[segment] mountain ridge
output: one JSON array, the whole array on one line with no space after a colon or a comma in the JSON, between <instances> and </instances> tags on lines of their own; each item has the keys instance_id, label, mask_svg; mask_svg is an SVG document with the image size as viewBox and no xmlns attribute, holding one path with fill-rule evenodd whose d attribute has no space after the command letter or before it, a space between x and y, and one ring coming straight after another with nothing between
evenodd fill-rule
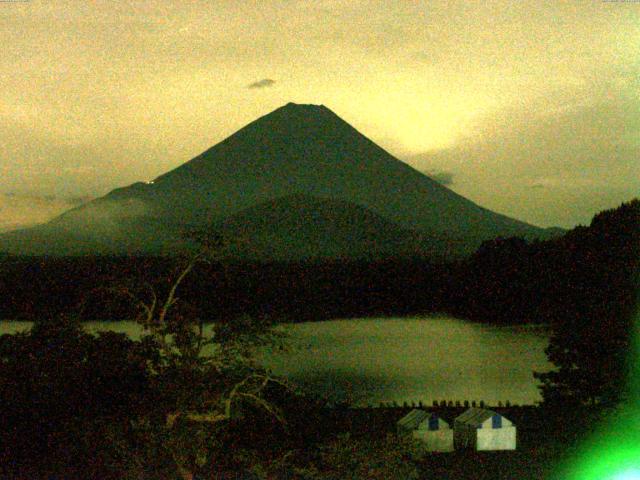
<instances>
[{"instance_id":1,"label":"mountain ridge","mask_svg":"<svg viewBox=\"0 0 640 480\"><path fill-rule=\"evenodd\" d=\"M74 235L82 245L64 245L63 249L90 253L95 243L115 252L154 250L159 243L182 244L170 225L211 225L260 204L295 194L353 205L350 210L362 208L396 226L399 235L411 231L423 236L440 234L445 237L459 239L468 245L462 250L469 251L483 241L498 236L522 236L526 238L543 238L552 234L545 230L488 210L459 195L399 160L354 128L325 106L288 103L244 126L228 137L187 162L147 183L141 182L113 190L103 197L68 211L43 226L0 236L0 250L35 250L44 251L48 245L52 254L60 250L56 235L66 236L65 244L74 243ZM368 216L360 211L358 219ZM145 242L156 246L146 249Z\"/></svg>"}]
</instances>

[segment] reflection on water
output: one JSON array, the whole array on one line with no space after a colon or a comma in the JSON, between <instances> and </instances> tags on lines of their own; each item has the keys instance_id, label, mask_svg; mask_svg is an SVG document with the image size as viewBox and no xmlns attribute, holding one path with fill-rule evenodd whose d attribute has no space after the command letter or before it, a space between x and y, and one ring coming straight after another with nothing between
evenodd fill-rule
<instances>
[{"instance_id":1,"label":"reflection on water","mask_svg":"<svg viewBox=\"0 0 640 480\"><path fill-rule=\"evenodd\" d=\"M528 404L541 400L531 371L545 371L551 368L544 353L549 338L544 327L499 327L476 324L448 317L339 320L285 325L281 328L289 334L290 350L285 352L262 351L261 361L276 373L287 377L304 387L333 400L345 400L361 405L393 401L401 403L422 401L429 404L434 400L484 400L490 404L508 400L513 403ZM140 334L141 328L133 322L90 322L84 325L90 331L110 330L126 333L136 339ZM9 333L30 328L28 322L0 322L0 333Z\"/></svg>"}]
</instances>

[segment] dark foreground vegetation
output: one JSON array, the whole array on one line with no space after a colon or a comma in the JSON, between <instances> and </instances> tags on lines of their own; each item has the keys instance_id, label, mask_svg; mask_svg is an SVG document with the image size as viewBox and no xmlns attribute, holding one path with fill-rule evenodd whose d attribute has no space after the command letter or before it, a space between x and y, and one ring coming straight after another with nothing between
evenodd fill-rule
<instances>
[{"instance_id":1,"label":"dark foreground vegetation","mask_svg":"<svg viewBox=\"0 0 640 480\"><path fill-rule=\"evenodd\" d=\"M266 341L274 342L262 328L229 335L222 327L216 353L197 359L188 355L197 337L163 345L162 335L134 342L121 334L104 333L94 338L69 319L35 326L29 333L3 336L0 342L0 400L4 408L0 421L1 478L41 479L163 479L196 478L219 479L235 478L258 479L489 479L510 478L529 479L552 478L553 469L571 453L579 438L593 426L597 410L585 407L568 411L541 407L512 407L496 408L518 426L518 451L512 452L425 454L417 445L393 435L396 421L407 412L407 408L352 409L342 405L329 408L253 365L249 359L251 347ZM464 409L453 407L433 407L449 423Z\"/></svg>"},{"instance_id":2,"label":"dark foreground vegetation","mask_svg":"<svg viewBox=\"0 0 640 480\"><path fill-rule=\"evenodd\" d=\"M11 479L327 479L532 479L553 478L556 466L572 455L580 438L596 424L598 408L507 407L495 408L518 426L518 450L510 452L456 452L444 454L426 454L415 444L394 435L396 421L409 411L407 407L355 409L344 406L328 407L254 366L249 359L251 346L273 339L262 328L231 336L221 328L218 353L197 360L187 354L197 337L162 346L162 336L135 342L120 334L104 333L94 338L69 319L35 326L30 333L3 336L0 342L0 399L4 409L0 421L0 478ZM459 407L432 407L449 423L464 410Z\"/></svg>"},{"instance_id":3,"label":"dark foreground vegetation","mask_svg":"<svg viewBox=\"0 0 640 480\"><path fill-rule=\"evenodd\" d=\"M196 478L301 479L403 479L418 478L529 479L551 478L556 465L571 456L576 444L596 423L597 417L631 395L625 384L631 366L630 349L639 265L640 201L635 201L596 216L590 227L578 227L557 240L530 244L518 239L499 239L485 244L470 258L451 266L395 262L341 265L273 266L257 271L247 266L222 267L219 263L201 263L197 257L180 264L181 259L47 259L4 258L2 262L2 317L40 319L29 332L0 336L0 478L192 479ZM307 318L364 313L409 313L417 311L443 311L473 319L550 323L553 333L547 353L557 370L535 374L542 382L543 406L511 408L502 412L519 427L519 448L516 452L423 454L416 446L391 434L403 409L371 409L329 408L253 362L254 349L267 344L277 347L287 344L270 329L283 312ZM146 335L135 341L117 333L87 334L80 325L83 318L136 318L146 329ZM204 335L203 319L215 321L212 335ZM456 413L455 408L438 410L449 421Z\"/></svg>"}]
</instances>

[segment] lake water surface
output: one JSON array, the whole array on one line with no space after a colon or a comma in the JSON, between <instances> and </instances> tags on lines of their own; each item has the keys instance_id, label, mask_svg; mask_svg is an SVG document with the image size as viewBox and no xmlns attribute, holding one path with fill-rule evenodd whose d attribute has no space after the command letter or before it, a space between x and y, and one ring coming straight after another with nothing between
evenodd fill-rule
<instances>
[{"instance_id":1,"label":"lake water surface","mask_svg":"<svg viewBox=\"0 0 640 480\"><path fill-rule=\"evenodd\" d=\"M531 372L550 370L544 351L548 343L547 328L538 326L507 327L483 325L448 317L414 317L410 318L378 318L339 320L285 325L281 327L289 336L290 349L285 352L262 351L260 357L263 364L307 389L333 400L346 400L357 405L376 405L382 402L424 402L430 404L434 400L483 400L490 404L507 401L520 404L532 404L541 399ZM135 338L140 335L140 328L133 322L89 322L84 326L90 331L111 330L126 333ZM0 334L30 328L27 322L0 322Z\"/></svg>"}]
</instances>

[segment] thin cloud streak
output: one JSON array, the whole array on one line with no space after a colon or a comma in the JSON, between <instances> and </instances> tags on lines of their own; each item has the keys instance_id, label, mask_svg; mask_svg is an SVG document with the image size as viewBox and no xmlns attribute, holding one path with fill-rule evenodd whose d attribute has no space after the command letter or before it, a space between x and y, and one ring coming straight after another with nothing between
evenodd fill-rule
<instances>
[{"instance_id":1,"label":"thin cloud streak","mask_svg":"<svg viewBox=\"0 0 640 480\"><path fill-rule=\"evenodd\" d=\"M247 86L247 88L252 89L258 89L271 87L276 83L274 80L267 78L260 80L252 83Z\"/></svg>"},{"instance_id":2,"label":"thin cloud streak","mask_svg":"<svg viewBox=\"0 0 640 480\"><path fill-rule=\"evenodd\" d=\"M8 192L4 193L0 193L0 232L25 228L44 223L68 210L91 200L93 198L86 196L58 197L54 195L43 195L35 193L27 193Z\"/></svg>"}]
</instances>

